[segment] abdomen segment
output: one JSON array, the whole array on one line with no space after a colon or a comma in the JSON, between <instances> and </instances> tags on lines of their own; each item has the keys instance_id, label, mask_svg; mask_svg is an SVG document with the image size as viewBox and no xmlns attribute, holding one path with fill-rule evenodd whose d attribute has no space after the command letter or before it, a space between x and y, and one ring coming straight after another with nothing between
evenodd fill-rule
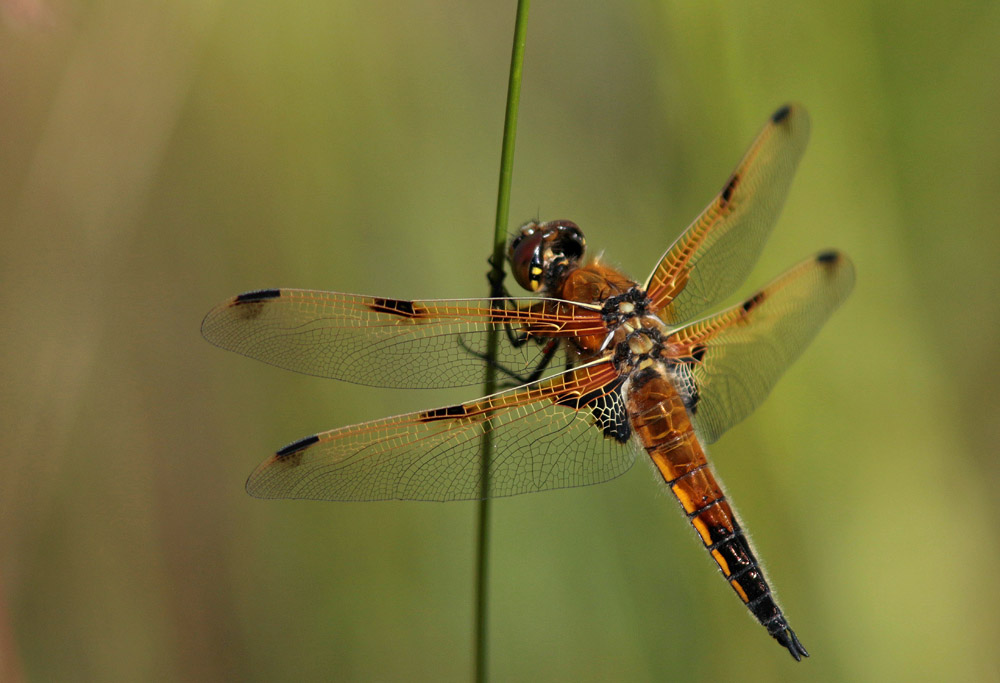
<instances>
[{"instance_id":1,"label":"abdomen segment","mask_svg":"<svg viewBox=\"0 0 1000 683\"><path fill-rule=\"evenodd\" d=\"M773 596L769 585L738 520L708 462L680 396L666 378L656 376L644 381L635 381L626 401L634 429L661 475L680 503L689 520L732 588L756 618L780 644L787 648L797 661L808 654L791 629Z\"/></svg>"}]
</instances>

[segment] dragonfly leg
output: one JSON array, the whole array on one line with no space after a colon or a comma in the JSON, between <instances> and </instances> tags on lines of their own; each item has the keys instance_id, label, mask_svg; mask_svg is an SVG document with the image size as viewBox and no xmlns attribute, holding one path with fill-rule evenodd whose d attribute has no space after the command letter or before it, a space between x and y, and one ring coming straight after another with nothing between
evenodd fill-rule
<instances>
[{"instance_id":1,"label":"dragonfly leg","mask_svg":"<svg viewBox=\"0 0 1000 683\"><path fill-rule=\"evenodd\" d=\"M549 346L531 373L527 375L521 374L494 360L487 358L486 354L478 352L467 345L459 338L459 345L465 351L491 365L497 370L505 375L513 381L504 383L502 388L508 388L536 381L542 377L559 347L559 343L553 340L549 340ZM571 362L567 361L567 370L572 368Z\"/></svg>"}]
</instances>

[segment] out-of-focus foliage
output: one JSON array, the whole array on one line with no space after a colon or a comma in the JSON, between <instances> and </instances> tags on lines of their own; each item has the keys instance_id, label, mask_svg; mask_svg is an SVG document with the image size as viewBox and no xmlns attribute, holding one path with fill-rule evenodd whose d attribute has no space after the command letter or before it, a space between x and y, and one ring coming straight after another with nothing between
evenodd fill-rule
<instances>
[{"instance_id":1,"label":"out-of-focus foliage","mask_svg":"<svg viewBox=\"0 0 1000 683\"><path fill-rule=\"evenodd\" d=\"M475 507L471 504L260 502L243 494L244 476L275 447L322 429L450 401L476 393L378 391L285 373L211 348L197 334L203 312L229 295L257 287L294 286L415 297L484 296L514 2L220 2L216 0L3 0L0 4L0 426L0 672L42 680L466 680L470 673ZM572 218L595 248L638 279L723 182L765 117L786 99L803 102L812 113L813 137L784 214L743 294L820 247L842 247L858 266L857 290L755 416L723 438L711 452L755 539L790 620L813 657L797 665L745 613L645 465L606 485L499 501L494 509L491 669L496 680L996 680L998 670L1000 526L997 260L1000 246L995 197L1000 178L1000 5L994 2L582 2L536 2L530 22L512 210L514 219Z\"/></svg>"}]
</instances>

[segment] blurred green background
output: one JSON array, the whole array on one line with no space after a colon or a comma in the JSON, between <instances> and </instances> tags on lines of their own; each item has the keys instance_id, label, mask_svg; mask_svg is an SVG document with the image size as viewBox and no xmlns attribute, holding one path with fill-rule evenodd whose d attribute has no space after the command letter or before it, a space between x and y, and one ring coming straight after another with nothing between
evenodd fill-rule
<instances>
[{"instance_id":1,"label":"blurred green background","mask_svg":"<svg viewBox=\"0 0 1000 683\"><path fill-rule=\"evenodd\" d=\"M242 491L246 475L270 452L296 438L336 426L475 396L476 391L383 391L296 375L214 349L198 336L207 309L244 289L289 286L421 298L484 296L514 3L213 0L1 0L0 5L0 420L4 442L0 493L0 680L468 680L472 667L474 503L333 504L253 500ZM787 99L803 102L813 115L813 137L782 218L742 296L821 247L839 246L853 257L859 274L855 292L758 412L710 449L811 659L797 665L746 613L644 463L607 485L501 500L494 507L491 667L494 680L999 680L1000 394L997 188L1000 177L1000 4L994 1L789 3L535 1L531 13L510 226L531 218L572 218L595 250L639 279L721 185L768 114Z\"/></svg>"}]
</instances>

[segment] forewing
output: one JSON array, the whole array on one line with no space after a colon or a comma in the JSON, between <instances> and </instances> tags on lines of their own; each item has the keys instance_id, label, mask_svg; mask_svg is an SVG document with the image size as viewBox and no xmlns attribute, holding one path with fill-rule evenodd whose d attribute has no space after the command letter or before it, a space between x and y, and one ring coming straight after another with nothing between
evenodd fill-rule
<instances>
[{"instance_id":1,"label":"forewing","mask_svg":"<svg viewBox=\"0 0 1000 683\"><path fill-rule=\"evenodd\" d=\"M848 296L854 284L854 268L847 256L835 251L821 253L791 269L743 303L680 329L668 338L668 351L678 385L684 387L699 435L707 444L716 441L723 433L746 417L763 401L786 368L799 356L829 316Z\"/></svg>"},{"instance_id":2,"label":"forewing","mask_svg":"<svg viewBox=\"0 0 1000 683\"><path fill-rule=\"evenodd\" d=\"M383 419L333 430L303 439L280 450L256 469L247 482L248 493L259 498L298 498L341 501L404 500L459 500L480 498L482 435L492 431L493 443L488 497L495 497L602 482L623 474L636 459L621 390L622 379L608 360L577 367L560 375L467 403Z\"/></svg>"},{"instance_id":3,"label":"forewing","mask_svg":"<svg viewBox=\"0 0 1000 683\"><path fill-rule=\"evenodd\" d=\"M416 301L307 290L275 289L245 293L226 301L209 312L202 324L202 336L217 346L288 370L373 386L403 388L430 388L474 385L483 382L487 334L494 328L502 333L497 359L500 368L516 375L530 375L543 355L546 339L582 333L599 334L606 329L598 312L576 304L548 299L481 299ZM517 347L507 340L507 328L515 334L530 334L525 343Z\"/></svg>"},{"instance_id":4,"label":"forewing","mask_svg":"<svg viewBox=\"0 0 1000 683\"><path fill-rule=\"evenodd\" d=\"M716 304L732 293L749 275L782 208L794 174L808 140L809 122L807 112L799 105L788 105L775 112L752 144L722 190L668 250L646 283L646 290L663 321L670 325L680 324Z\"/></svg>"}]
</instances>

